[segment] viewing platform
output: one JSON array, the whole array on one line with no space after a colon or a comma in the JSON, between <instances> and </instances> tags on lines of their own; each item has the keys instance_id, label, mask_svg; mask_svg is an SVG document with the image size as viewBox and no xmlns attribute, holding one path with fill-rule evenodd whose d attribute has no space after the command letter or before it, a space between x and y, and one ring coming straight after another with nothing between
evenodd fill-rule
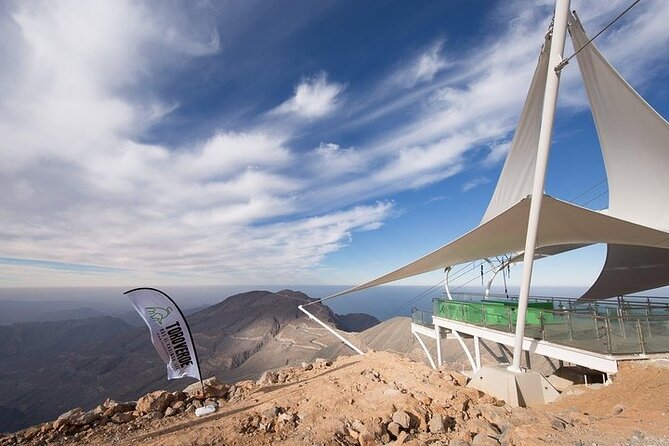
<instances>
[{"instance_id":1,"label":"viewing platform","mask_svg":"<svg viewBox=\"0 0 669 446\"><path fill-rule=\"evenodd\" d=\"M669 352L669 297L653 297L624 296L619 298L600 301L584 302L563 298L533 297L528 302L523 350L550 358L586 367L606 373L617 373L617 361L646 358L650 355ZM482 295L468 294L454 294L452 299L433 299L433 310L414 309L412 316L412 331L421 343L431 363L435 363L418 334L437 340L437 364L441 364L441 341L445 336L458 339L469 359L474 373L481 367L479 344L481 339L513 347L517 314L517 299L512 297L492 295L485 299ZM475 345L473 356L461 338L473 336Z\"/></svg>"}]
</instances>

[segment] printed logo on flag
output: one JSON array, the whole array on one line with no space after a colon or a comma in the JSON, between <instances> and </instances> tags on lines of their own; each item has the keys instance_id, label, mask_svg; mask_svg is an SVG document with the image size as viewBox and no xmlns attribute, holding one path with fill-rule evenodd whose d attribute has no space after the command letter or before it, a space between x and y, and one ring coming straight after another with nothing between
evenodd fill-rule
<instances>
[{"instance_id":1,"label":"printed logo on flag","mask_svg":"<svg viewBox=\"0 0 669 446\"><path fill-rule=\"evenodd\" d=\"M163 320L172 312L172 307L163 308L165 307L146 307L145 309L148 316L159 325L162 325Z\"/></svg>"},{"instance_id":2,"label":"printed logo on flag","mask_svg":"<svg viewBox=\"0 0 669 446\"><path fill-rule=\"evenodd\" d=\"M151 288L138 288L125 293L135 309L143 319L149 329L152 342L161 359L166 363L168 379L174 379L189 376L201 380L201 375L197 361L197 355L187 323L177 304L166 294L159 290Z\"/></svg>"}]
</instances>

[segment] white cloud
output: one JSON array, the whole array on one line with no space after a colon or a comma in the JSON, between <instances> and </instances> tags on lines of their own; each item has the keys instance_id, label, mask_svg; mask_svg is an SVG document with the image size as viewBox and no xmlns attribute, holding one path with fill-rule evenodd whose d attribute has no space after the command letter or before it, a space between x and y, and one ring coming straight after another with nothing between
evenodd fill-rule
<instances>
[{"instance_id":1,"label":"white cloud","mask_svg":"<svg viewBox=\"0 0 669 446\"><path fill-rule=\"evenodd\" d=\"M425 51L420 54L413 60L408 63L406 67L402 69L394 76L397 83L410 87L420 83L432 81L438 73L449 66L441 54L444 43L443 39L435 42Z\"/></svg>"},{"instance_id":2,"label":"white cloud","mask_svg":"<svg viewBox=\"0 0 669 446\"><path fill-rule=\"evenodd\" d=\"M298 194L310 185L291 169L295 156L286 144L291 129L276 133L260 128L242 132L220 131L202 141L176 148L138 143L135 135L179 105L123 93L144 86L157 71L179 59L213 53L219 46L218 35L205 18L187 27L182 15L166 9L145 9L140 2L58 2L18 3L7 28L2 31L23 50L9 54L0 83L3 104L0 108L0 186L4 191L0 212L0 256L119 268L127 280L194 281L205 283L233 283L301 280L326 254L348 244L353 232L379 227L393 205L387 203L353 208L328 214L300 203ZM50 263L30 262L21 266L0 262L4 285L106 284L119 280L119 274L53 267ZM290 112L309 118L322 117L334 109L343 85L328 83L325 73L298 85ZM356 156L351 149L318 153L341 169ZM320 216L294 220L294 213ZM288 219L283 223L272 223L271 219ZM51 273L35 282L47 269Z\"/></svg>"},{"instance_id":3,"label":"white cloud","mask_svg":"<svg viewBox=\"0 0 669 446\"><path fill-rule=\"evenodd\" d=\"M280 283L323 280L314 273L314 268L320 265L326 255L343 248L350 243L354 232L377 229L392 211L392 203L381 202L374 205L357 207L347 210L314 217L260 226L232 226L220 232L213 229L217 222L207 221L195 231L187 231L176 222L155 220L148 222L138 221L139 225L130 232L115 231L111 234L104 234L96 243L83 243L70 249L52 239L36 250L26 249L24 258L41 258L50 248L57 250L49 256L61 260L75 255L86 265L95 265L102 255L108 264L111 260L124 266L128 271L116 272L101 271L96 274L74 268L70 271L61 268L36 265L24 265L19 269L16 265L0 263L0 285L11 286L35 280L47 285L70 285L74 282L86 284L113 284L121 280L139 285L149 281L170 284L196 280L198 284L237 284ZM110 247L118 257L110 259ZM95 247L90 252L84 247Z\"/></svg>"},{"instance_id":4,"label":"white cloud","mask_svg":"<svg viewBox=\"0 0 669 446\"><path fill-rule=\"evenodd\" d=\"M433 46L427 53L416 56L415 60L441 60L429 66L440 66L440 70L422 70L432 79L409 91L389 88L401 79L407 84L411 73L418 73L416 66L403 66L382 78L378 87L349 105L350 125L354 127L371 126L401 112L402 119L387 132L376 134L368 144L356 146L356 154L363 159L368 170L364 177L342 178L336 188L310 191L311 200L343 204L351 196L363 199L410 188L421 187L440 181L468 168L470 162L488 168L502 161L508 150L509 141L513 133L552 13L552 6L547 4L540 8L527 8L523 2L504 3L503 11L508 15L500 17L500 34L483 40L480 46L469 48L456 65L448 65L436 56L445 51L445 43ZM617 50L629 57L632 49L644 48L634 60L635 72L641 81L664 54L662 47L669 38L660 25L669 11L669 4L655 2L647 9L655 16L651 19L646 12L621 28L622 36L614 38L615 33L600 42L606 54L615 52L607 47L627 42ZM585 105L584 95L580 90L576 65L571 63L562 80L560 104L572 110L582 111ZM621 10L622 2L591 4L587 2L575 3L574 7L584 9L582 16L595 16L594 22L585 24L592 30L591 35ZM482 161L479 154L487 148L489 152Z\"/></svg>"},{"instance_id":5,"label":"white cloud","mask_svg":"<svg viewBox=\"0 0 669 446\"><path fill-rule=\"evenodd\" d=\"M489 145L489 152L486 156L483 161L483 166L490 167L497 164L506 158L506 156L510 148L511 142L507 141L505 142L496 142Z\"/></svg>"},{"instance_id":6,"label":"white cloud","mask_svg":"<svg viewBox=\"0 0 669 446\"><path fill-rule=\"evenodd\" d=\"M293 97L286 101L276 108L273 112L279 114L293 114L300 117L308 119L315 119L324 117L336 109L338 105L338 97L343 92L345 87L341 84L335 83L328 83L327 73L322 72L313 77L303 80L300 84L296 86Z\"/></svg>"},{"instance_id":7,"label":"white cloud","mask_svg":"<svg viewBox=\"0 0 669 446\"><path fill-rule=\"evenodd\" d=\"M408 186L412 188L419 187L438 181L453 175L460 171L462 167L461 156L467 148L466 141L455 138L446 138L426 146L412 147L401 150L398 156L394 158L374 175L374 178L381 182L386 183L402 184L404 188Z\"/></svg>"},{"instance_id":8,"label":"white cloud","mask_svg":"<svg viewBox=\"0 0 669 446\"><path fill-rule=\"evenodd\" d=\"M208 178L230 174L241 169L252 167L259 167L272 168L284 165L291 161L291 154L285 146L282 138L272 136L259 132L252 133L219 133L211 138L201 147L181 154L177 157L176 162L185 173L196 178Z\"/></svg>"},{"instance_id":9,"label":"white cloud","mask_svg":"<svg viewBox=\"0 0 669 446\"><path fill-rule=\"evenodd\" d=\"M462 188L463 192L467 192L481 185L488 184L491 180L485 177L478 177L480 178L475 178L467 181L463 184Z\"/></svg>"},{"instance_id":10,"label":"white cloud","mask_svg":"<svg viewBox=\"0 0 669 446\"><path fill-rule=\"evenodd\" d=\"M2 190L0 256L97 265L132 270L132 280L193 281L207 283L307 282L326 255L347 245L356 231L376 229L392 215L392 202L356 205L403 190L431 185L466 169L472 161L480 166L482 149L489 148L483 166L500 162L520 110L550 15L550 7L530 14L522 1L509 5L519 11L511 26L479 47L470 47L456 65L449 65L441 55L449 50L442 40L414 58L414 63L381 76L378 87L357 98L347 93L347 117L335 116L347 126L373 124L393 115L393 125L354 146L326 143L301 154L291 144L301 124L294 117L310 120L331 118L342 103L343 84L329 82L325 72L300 82L292 97L268 114L277 121L242 130L224 129L179 147L140 143L137 135L179 105L129 93L150 86L152 75L172 64L217 51L222 44L206 13L194 20L167 8L146 9L140 2L18 2L9 24L0 21L0 31L10 46L1 46L4 68L0 75L0 186ZM641 85L664 52L669 4L656 1L609 35L602 36L601 45L614 62L632 60L621 68ZM41 276L44 266L23 267L0 265L3 284L71 284L78 272L58 271L48 283ZM591 35L623 2L574 5L595 13L595 22L585 22ZM576 64L570 64L562 80L563 104L582 110L582 100L563 101L577 94ZM90 273L84 283L102 283L119 278ZM401 79L405 88L388 89L388 79Z\"/></svg>"},{"instance_id":11,"label":"white cloud","mask_svg":"<svg viewBox=\"0 0 669 446\"><path fill-rule=\"evenodd\" d=\"M313 170L313 174L324 179L336 177L353 173L361 173L367 171L366 161L360 152L352 148L342 149L338 144L332 143L322 143L309 154L310 161L310 165Z\"/></svg>"}]
</instances>

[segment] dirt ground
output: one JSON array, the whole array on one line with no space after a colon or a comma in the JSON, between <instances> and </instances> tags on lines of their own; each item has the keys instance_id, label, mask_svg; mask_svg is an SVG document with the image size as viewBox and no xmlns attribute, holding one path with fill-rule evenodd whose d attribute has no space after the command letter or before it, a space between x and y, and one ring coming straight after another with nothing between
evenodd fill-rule
<instances>
[{"instance_id":1,"label":"dirt ground","mask_svg":"<svg viewBox=\"0 0 669 446\"><path fill-rule=\"evenodd\" d=\"M613 380L613 384L595 389L579 385L584 394L567 396L547 406L547 410L557 413L568 411L572 409L595 416L597 420L590 425L606 436L628 438L640 433L649 436L669 438L669 360L664 359L633 362L622 362L618 373ZM650 442L641 444L654 444Z\"/></svg>"},{"instance_id":2,"label":"dirt ground","mask_svg":"<svg viewBox=\"0 0 669 446\"><path fill-rule=\"evenodd\" d=\"M577 394L563 397L550 405L533 408L513 408L475 390L462 386L466 378L456 372L431 369L424 364L387 352L372 352L365 356L343 357L334 362L292 371L290 382L270 385L247 383L243 394L222 404L214 414L199 419L189 412L158 419L139 418L130 423L102 425L79 433L74 437L61 437L54 444L96 445L101 444L128 445L357 445L395 444L416 445L612 445L669 445L669 362L623 363L619 373L610 385L593 388L578 386ZM390 433L398 413L406 413L411 422L398 433ZM13 443L0 444L41 444L36 442Z\"/></svg>"}]
</instances>

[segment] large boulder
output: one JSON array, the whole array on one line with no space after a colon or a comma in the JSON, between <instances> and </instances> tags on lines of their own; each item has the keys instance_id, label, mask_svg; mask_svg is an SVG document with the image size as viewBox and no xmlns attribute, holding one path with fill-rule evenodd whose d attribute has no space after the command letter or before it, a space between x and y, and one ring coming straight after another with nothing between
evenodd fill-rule
<instances>
[{"instance_id":1,"label":"large boulder","mask_svg":"<svg viewBox=\"0 0 669 446\"><path fill-rule=\"evenodd\" d=\"M253 391L257 386L256 382L249 380L244 380L237 383L230 387L227 393L226 398L231 401L238 401L242 399L247 395Z\"/></svg>"},{"instance_id":2,"label":"large boulder","mask_svg":"<svg viewBox=\"0 0 669 446\"><path fill-rule=\"evenodd\" d=\"M222 383L215 377L211 377L203 381L203 383L197 382L190 385L183 390L184 393L194 398L200 399L211 398L221 398L225 397L230 387L229 385ZM202 389L204 384L204 394L203 396Z\"/></svg>"},{"instance_id":3,"label":"large boulder","mask_svg":"<svg viewBox=\"0 0 669 446\"><path fill-rule=\"evenodd\" d=\"M94 411L98 413L107 417L112 417L117 414L122 413L130 412L136 409L136 403L132 402L118 402L111 399L107 399L99 406Z\"/></svg>"},{"instance_id":4,"label":"large boulder","mask_svg":"<svg viewBox=\"0 0 669 446\"><path fill-rule=\"evenodd\" d=\"M164 412L166 408L170 405L175 398L173 394L163 390L152 392L142 397L137 401L136 410L141 414L147 414L153 412Z\"/></svg>"},{"instance_id":5,"label":"large boulder","mask_svg":"<svg viewBox=\"0 0 669 446\"><path fill-rule=\"evenodd\" d=\"M117 424L121 424L129 422L134 420L136 418L135 417L132 412L121 412L123 413L118 413L114 414L111 418L111 421Z\"/></svg>"},{"instance_id":6,"label":"large boulder","mask_svg":"<svg viewBox=\"0 0 669 446\"><path fill-rule=\"evenodd\" d=\"M66 412L58 417L58 420L67 424L73 426L84 426L92 423L101 417L93 411L88 412L84 412L81 408L76 408Z\"/></svg>"},{"instance_id":7,"label":"large boulder","mask_svg":"<svg viewBox=\"0 0 669 446\"><path fill-rule=\"evenodd\" d=\"M272 371L265 371L256 383L260 386L266 386L276 384L278 381L278 375L276 372Z\"/></svg>"}]
</instances>

